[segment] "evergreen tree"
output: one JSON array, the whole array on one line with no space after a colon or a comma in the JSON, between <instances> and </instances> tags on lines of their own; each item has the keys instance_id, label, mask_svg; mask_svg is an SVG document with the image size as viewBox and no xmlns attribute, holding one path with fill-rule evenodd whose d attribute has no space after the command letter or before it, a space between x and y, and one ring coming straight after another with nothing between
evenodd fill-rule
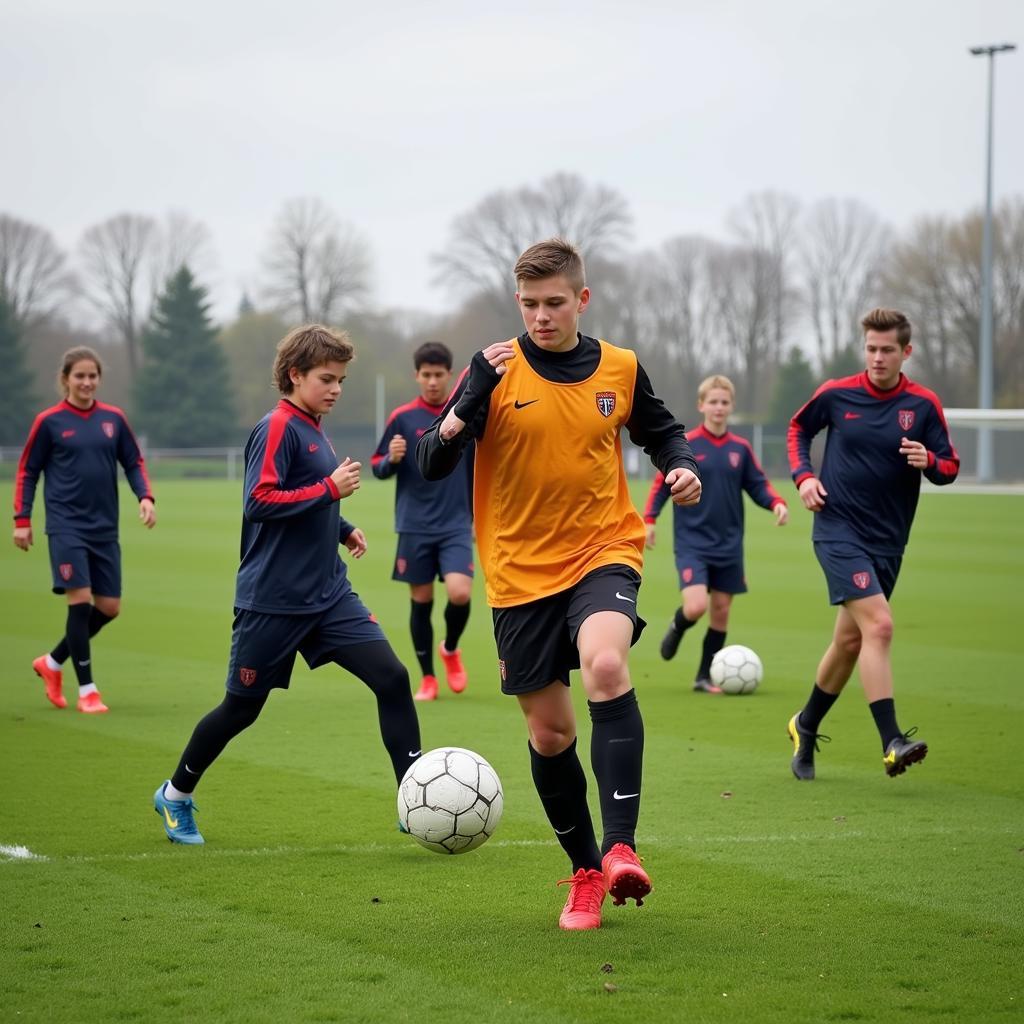
<instances>
[{"instance_id":1,"label":"evergreen tree","mask_svg":"<svg viewBox=\"0 0 1024 1024\"><path fill-rule=\"evenodd\" d=\"M786 359L779 367L772 401L770 421L775 424L786 424L796 412L809 400L815 389L816 383L811 366L806 357L799 347L793 346L790 350Z\"/></svg>"},{"instance_id":2,"label":"evergreen tree","mask_svg":"<svg viewBox=\"0 0 1024 1024\"><path fill-rule=\"evenodd\" d=\"M0 293L0 364L4 371L0 375L0 444L19 445L24 443L36 412L36 400L32 384L32 376L28 368L25 351L22 345L21 328L4 296Z\"/></svg>"},{"instance_id":3,"label":"evergreen tree","mask_svg":"<svg viewBox=\"0 0 1024 1024\"><path fill-rule=\"evenodd\" d=\"M824 379L838 379L854 375L864 370L864 357L862 347L857 344L850 344L840 349L823 367Z\"/></svg>"},{"instance_id":4,"label":"evergreen tree","mask_svg":"<svg viewBox=\"0 0 1024 1024\"><path fill-rule=\"evenodd\" d=\"M141 339L144 362L135 382L135 421L140 433L156 446L195 447L225 445L236 441L237 424L226 359L216 339L217 331L209 317L205 289L198 286L187 266L183 266L168 281L165 289L157 299L152 317Z\"/></svg>"}]
</instances>

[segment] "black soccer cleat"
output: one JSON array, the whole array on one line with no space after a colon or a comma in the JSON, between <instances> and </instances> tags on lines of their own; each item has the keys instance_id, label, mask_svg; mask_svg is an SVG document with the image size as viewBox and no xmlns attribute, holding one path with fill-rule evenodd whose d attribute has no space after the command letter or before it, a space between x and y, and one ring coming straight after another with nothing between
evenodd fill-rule
<instances>
[{"instance_id":1,"label":"black soccer cleat","mask_svg":"<svg viewBox=\"0 0 1024 1024\"><path fill-rule=\"evenodd\" d=\"M677 628L673 620L669 626L661 642L660 649L660 653L662 658L667 661L672 659L678 651L682 638L682 634Z\"/></svg>"},{"instance_id":2,"label":"black soccer cleat","mask_svg":"<svg viewBox=\"0 0 1024 1024\"><path fill-rule=\"evenodd\" d=\"M917 732L917 728L913 727L905 733L890 741L886 747L883 759L886 774L891 777L903 774L910 765L920 762L927 756L928 750L927 744L922 740L912 740L911 737Z\"/></svg>"},{"instance_id":3,"label":"black soccer cleat","mask_svg":"<svg viewBox=\"0 0 1024 1024\"><path fill-rule=\"evenodd\" d=\"M830 737L812 732L805 729L799 724L799 711L789 721L787 729L788 734L794 745L794 755L791 761L791 768L794 775L798 780L808 781L815 779L814 753L819 750L818 741L830 742Z\"/></svg>"}]
</instances>

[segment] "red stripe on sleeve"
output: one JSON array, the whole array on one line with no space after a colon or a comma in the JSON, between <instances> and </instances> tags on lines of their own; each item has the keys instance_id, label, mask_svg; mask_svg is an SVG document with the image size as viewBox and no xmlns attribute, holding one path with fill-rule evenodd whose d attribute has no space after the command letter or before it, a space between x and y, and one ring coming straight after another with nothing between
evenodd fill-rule
<instances>
[{"instance_id":1,"label":"red stripe on sleeve","mask_svg":"<svg viewBox=\"0 0 1024 1024\"><path fill-rule=\"evenodd\" d=\"M29 455L37 437L39 429L44 420L61 409L61 404L49 408L38 414L33 423L17 467L14 495L14 511L16 517L23 509L24 488ZM27 516L16 519L16 527L30 526L30 520Z\"/></svg>"},{"instance_id":2,"label":"red stripe on sleeve","mask_svg":"<svg viewBox=\"0 0 1024 1024\"><path fill-rule=\"evenodd\" d=\"M656 475L652 483L645 506L644 518L645 522L653 523L657 520L652 510L653 504L657 496L658 492L664 483L665 479L664 474L659 471Z\"/></svg>"},{"instance_id":3,"label":"red stripe on sleeve","mask_svg":"<svg viewBox=\"0 0 1024 1024\"><path fill-rule=\"evenodd\" d=\"M337 489L328 478L311 485L293 490L282 490L274 461L284 435L290 414L288 409L279 407L272 413L268 426L267 442L259 480L253 490L252 497L256 500L266 504L287 504L307 501L321 496L326 488L334 498L338 497Z\"/></svg>"}]
</instances>

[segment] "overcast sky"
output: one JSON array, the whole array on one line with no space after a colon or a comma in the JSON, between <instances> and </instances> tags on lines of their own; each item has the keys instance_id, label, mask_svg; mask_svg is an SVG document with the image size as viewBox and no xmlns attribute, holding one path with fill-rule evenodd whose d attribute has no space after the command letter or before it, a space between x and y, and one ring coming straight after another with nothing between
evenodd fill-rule
<instances>
[{"instance_id":1,"label":"overcast sky","mask_svg":"<svg viewBox=\"0 0 1024 1024\"><path fill-rule=\"evenodd\" d=\"M555 171L570 171L621 191L635 216L634 245L650 247L675 234L700 232L724 237L726 215L748 192L783 189L808 202L825 196L858 197L899 228L921 213L962 213L983 199L986 60L968 56L967 46L1012 41L1024 48L1024 0L695 0L493 4L448 2L410 3L297 0L265 3L123 0L0 0L0 210L45 225L70 249L87 226L117 212L185 211L211 228L217 261L209 278L219 310L233 309L244 285L258 291L260 258L273 217L287 198L318 195L369 238L374 255L376 304L442 310L454 297L433 282L429 255L443 246L451 219L490 191L532 183ZM997 59L995 194L1024 193L1024 49Z\"/></svg>"}]
</instances>

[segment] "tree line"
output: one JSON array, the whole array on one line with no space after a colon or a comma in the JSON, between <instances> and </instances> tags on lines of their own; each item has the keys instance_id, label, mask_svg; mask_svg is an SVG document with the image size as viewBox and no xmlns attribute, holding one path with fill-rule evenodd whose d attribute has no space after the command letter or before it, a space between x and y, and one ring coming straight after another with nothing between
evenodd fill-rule
<instances>
[{"instance_id":1,"label":"tree line","mask_svg":"<svg viewBox=\"0 0 1024 1024\"><path fill-rule=\"evenodd\" d=\"M286 202L269 229L257 288L243 298L234 317L219 326L211 318L208 284L215 262L209 229L182 212L161 219L123 212L87 229L71 254L60 248L49 229L0 212L0 444L20 444L37 409L52 398L51 382L60 352L74 344L93 344L105 362L104 398L125 408L150 445L189 447L236 444L275 400L268 373L276 343L293 325L314 320L347 328L356 344L357 360L345 400L344 422L373 427L376 376L384 376L389 406L405 400L412 388L411 351L433 337L449 343L461 367L481 344L519 332L510 269L529 243L559 233L582 249L594 298L584 321L586 331L634 347L668 405L686 422L693 421L696 383L711 371L728 373L738 386L738 410L753 421L783 424L819 381L859 369L860 315L877 304L901 308L915 324L912 376L938 391L947 406L976 405L979 354L981 214L922 216L907 227L893 227L856 199L828 198L806 204L780 191L749 195L728 214L721 238L679 234L648 250L633 247L634 219L624 195L573 174L558 174L532 185L493 192L454 218L432 261L438 286L461 300L449 315L377 308L370 285L374 259L368 238L317 198ZM997 406L1024 406L1024 197L1014 196L1001 202L995 213L995 353Z\"/></svg>"}]
</instances>

